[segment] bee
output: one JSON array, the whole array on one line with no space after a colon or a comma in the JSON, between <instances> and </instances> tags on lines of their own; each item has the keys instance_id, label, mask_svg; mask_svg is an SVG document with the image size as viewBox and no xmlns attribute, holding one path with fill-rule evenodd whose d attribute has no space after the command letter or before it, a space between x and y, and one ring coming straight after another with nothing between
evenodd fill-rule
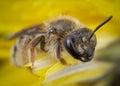
<instances>
[{"instance_id":1,"label":"bee","mask_svg":"<svg viewBox=\"0 0 120 86\"><path fill-rule=\"evenodd\" d=\"M112 17L111 15L100 24L96 27L94 31L93 31L88 28L78 20L75 18L74 18L67 16L58 16L60 17L56 17L44 22L34 26L26 28L18 32L8 36L6 39L9 40L14 38L18 38L15 45L12 47L11 52L11 62L17 66L21 66L20 67L30 62L32 63L32 66L34 66L34 61L36 56L40 55L40 53L44 52L54 56L63 64L67 64L67 63L63 58L61 55L61 52L67 51L72 57L79 60L83 62L87 62L91 60L94 56L94 53L96 45L97 40L96 39L95 32L102 26L109 21Z\"/></svg>"}]
</instances>

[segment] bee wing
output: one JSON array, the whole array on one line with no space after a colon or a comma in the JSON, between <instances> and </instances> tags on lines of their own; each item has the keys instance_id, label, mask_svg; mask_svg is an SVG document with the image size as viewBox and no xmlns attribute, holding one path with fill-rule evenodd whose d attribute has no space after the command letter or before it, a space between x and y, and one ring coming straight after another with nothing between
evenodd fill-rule
<instances>
[{"instance_id":1,"label":"bee wing","mask_svg":"<svg viewBox=\"0 0 120 86\"><path fill-rule=\"evenodd\" d=\"M6 40L9 40L14 38L23 36L24 35L33 35L37 33L44 33L46 31L42 32L39 32L46 27L44 25L43 23L41 24L40 24L30 27L24 29L20 31L10 35L7 37L6 36Z\"/></svg>"}]
</instances>

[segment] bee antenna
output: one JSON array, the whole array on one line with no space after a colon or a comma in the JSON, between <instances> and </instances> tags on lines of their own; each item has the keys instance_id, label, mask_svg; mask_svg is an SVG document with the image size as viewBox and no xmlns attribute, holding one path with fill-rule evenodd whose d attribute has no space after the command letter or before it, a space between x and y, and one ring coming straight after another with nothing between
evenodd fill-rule
<instances>
[{"instance_id":1,"label":"bee antenna","mask_svg":"<svg viewBox=\"0 0 120 86\"><path fill-rule=\"evenodd\" d=\"M90 36L89 39L90 40L96 31L105 24L113 17L111 16L109 16L109 17L102 22L102 23L97 26Z\"/></svg>"}]
</instances>

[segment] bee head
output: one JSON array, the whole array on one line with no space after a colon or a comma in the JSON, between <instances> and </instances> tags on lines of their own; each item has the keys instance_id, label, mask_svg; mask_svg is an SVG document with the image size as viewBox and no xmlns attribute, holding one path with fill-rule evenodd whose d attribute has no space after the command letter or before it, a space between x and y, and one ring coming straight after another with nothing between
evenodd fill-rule
<instances>
[{"instance_id":1,"label":"bee head","mask_svg":"<svg viewBox=\"0 0 120 86\"><path fill-rule=\"evenodd\" d=\"M66 49L70 55L77 59L78 59L84 62L90 61L93 57L96 44L96 38L94 34L99 28L109 21L112 17L111 15L110 17L109 17L99 25L96 27L94 31L89 30L91 29L85 28L81 28L73 32L67 36L64 42L64 45Z\"/></svg>"},{"instance_id":2,"label":"bee head","mask_svg":"<svg viewBox=\"0 0 120 86\"><path fill-rule=\"evenodd\" d=\"M89 38L91 33L92 35L92 31L89 29L85 28L81 28L77 30L71 33L71 34L66 37L65 41L64 45L65 43L65 47L70 54L75 58L80 60L84 62L89 61L92 59L94 52L94 51L96 44L96 39L95 35L92 36L89 42Z\"/></svg>"}]
</instances>

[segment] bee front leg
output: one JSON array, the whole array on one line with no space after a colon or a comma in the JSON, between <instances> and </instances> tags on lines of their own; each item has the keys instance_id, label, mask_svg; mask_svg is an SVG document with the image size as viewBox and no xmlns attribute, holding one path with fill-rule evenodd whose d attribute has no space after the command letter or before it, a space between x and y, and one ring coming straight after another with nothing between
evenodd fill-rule
<instances>
[{"instance_id":1,"label":"bee front leg","mask_svg":"<svg viewBox=\"0 0 120 86\"><path fill-rule=\"evenodd\" d=\"M56 50L57 58L62 64L67 65L67 63L61 56L61 44L59 39L58 39L56 47Z\"/></svg>"}]
</instances>

